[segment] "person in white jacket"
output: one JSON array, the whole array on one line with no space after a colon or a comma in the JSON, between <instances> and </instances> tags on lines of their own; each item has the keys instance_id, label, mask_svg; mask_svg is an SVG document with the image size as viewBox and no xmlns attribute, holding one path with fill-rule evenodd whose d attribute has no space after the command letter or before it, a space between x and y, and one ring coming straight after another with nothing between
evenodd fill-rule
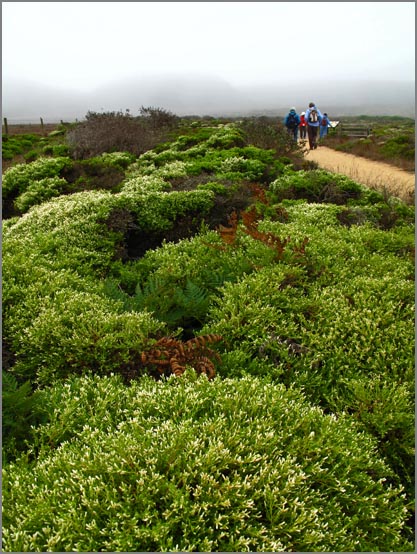
<instances>
[{"instance_id":1,"label":"person in white jacket","mask_svg":"<svg viewBox=\"0 0 417 554\"><path fill-rule=\"evenodd\" d=\"M308 107L306 111L305 117L307 124L307 131L309 143L310 150L317 148L317 137L321 120L323 116L320 111L316 106L314 102L310 102Z\"/></svg>"}]
</instances>

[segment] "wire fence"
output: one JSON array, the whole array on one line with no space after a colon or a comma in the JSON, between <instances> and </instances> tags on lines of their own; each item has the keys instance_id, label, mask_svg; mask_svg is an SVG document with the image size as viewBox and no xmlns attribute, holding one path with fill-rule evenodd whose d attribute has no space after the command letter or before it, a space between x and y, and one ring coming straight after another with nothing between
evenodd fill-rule
<instances>
[{"instance_id":1,"label":"wire fence","mask_svg":"<svg viewBox=\"0 0 417 554\"><path fill-rule=\"evenodd\" d=\"M18 132L24 132L25 127L37 128L41 132L46 131L61 124L68 123L73 123L74 121L72 119L71 121L54 118L45 118L41 117L37 118L11 118L3 117L2 128L2 135L8 135L12 127L13 129L13 133ZM77 118L74 122L78 122Z\"/></svg>"}]
</instances>

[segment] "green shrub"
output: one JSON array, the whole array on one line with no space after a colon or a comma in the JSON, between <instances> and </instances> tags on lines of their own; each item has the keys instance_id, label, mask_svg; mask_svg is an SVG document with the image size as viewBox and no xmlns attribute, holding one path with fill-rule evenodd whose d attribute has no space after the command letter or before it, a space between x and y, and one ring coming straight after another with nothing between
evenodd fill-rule
<instances>
[{"instance_id":1,"label":"green shrub","mask_svg":"<svg viewBox=\"0 0 417 554\"><path fill-rule=\"evenodd\" d=\"M72 380L45 392L45 408L50 414L50 423L39 428L37 443L41 451L37 462L29 466L25 458L3 469L3 547L10 551L229 551L408 551L412 545L401 537L407 511L401 490L386 484L391 471L377 456L373 441L344 417L337 419L308 404L300 392L251 378L210 382L189 373L185 378L156 383L146 378L126 389L116 377Z\"/></svg>"},{"instance_id":2,"label":"green shrub","mask_svg":"<svg viewBox=\"0 0 417 554\"><path fill-rule=\"evenodd\" d=\"M32 434L31 427L40 422L40 414L39 391L33 393L31 384L29 381L19 384L15 377L8 372L4 371L2 373L2 446L3 464L14 458L25 449L32 440Z\"/></svg>"},{"instance_id":3,"label":"green shrub","mask_svg":"<svg viewBox=\"0 0 417 554\"><path fill-rule=\"evenodd\" d=\"M227 188L224 184L216 182L207 182L209 183L204 183L197 185L196 189L199 190L210 190L216 194L225 195L227 194Z\"/></svg>"},{"instance_id":4,"label":"green shrub","mask_svg":"<svg viewBox=\"0 0 417 554\"><path fill-rule=\"evenodd\" d=\"M53 154L53 146L51 145L47 145L42 148L43 155L44 154L48 156L52 156Z\"/></svg>"},{"instance_id":5,"label":"green shrub","mask_svg":"<svg viewBox=\"0 0 417 554\"><path fill-rule=\"evenodd\" d=\"M286 198L293 199L303 199L313 202L319 202L339 204L345 204L350 199L355 198L359 198L364 190L362 186L343 175L336 175L323 170L316 170L308 171L303 170L280 177L270 184L270 190L275 201L281 201Z\"/></svg>"},{"instance_id":6,"label":"green shrub","mask_svg":"<svg viewBox=\"0 0 417 554\"><path fill-rule=\"evenodd\" d=\"M37 151L35 150L30 150L24 154L24 158L27 164L28 163L32 162L37 159L38 155Z\"/></svg>"},{"instance_id":7,"label":"green shrub","mask_svg":"<svg viewBox=\"0 0 417 554\"><path fill-rule=\"evenodd\" d=\"M414 333L413 329L414 297L413 262L405 255L412 242L412 229L394 234L362 227L347 230L334 228L331 220L326 220L326 212L332 212L337 206L296 204L297 212L288 207L291 221L296 215L296 220L285 225L285 232L296 238L306 232L309 239L304 257L295 264L289 259L277 265L266 266L240 279L238 283L225 283L219 298L214 300L207 315L207 322L201 330L202 334L215 333L224 336L223 356L227 362L218 369L222 375L243 373L227 361L231 352L238 352L245 358L245 372L264 373L287 384L295 384L304 390L312 402L336 413L342 413L347 410L360 420L378 440L379 447L408 491L412 490L413 461L410 454L415 446L409 431L413 418L411 399L414 381ZM360 382L364 386L377 377L391 384L392 390L401 391L402 402L394 403L376 388L370 390L369 403L378 403L381 424L391 409L390 432L385 432L369 418L363 418L352 409L352 382ZM263 222L262 229L282 234L282 224ZM402 438L402 448L393 447L392 455L387 455L391 436ZM258 364L261 360L267 362L261 370ZM307 218L305 214L316 215L317 219Z\"/></svg>"},{"instance_id":8,"label":"green shrub","mask_svg":"<svg viewBox=\"0 0 417 554\"><path fill-rule=\"evenodd\" d=\"M13 370L18 375L32 380L36 379L42 385L51 384L57 379L65 377L73 373L81 374L92 372L99 374L108 374L114 372L124 372L138 361L147 339L163 327L146 312L136 313L118 313L115 303L95 294L73 291L65 289L56 293L53 300L43 299L42 310L25 329L28 345L16 351L17 360Z\"/></svg>"},{"instance_id":9,"label":"green shrub","mask_svg":"<svg viewBox=\"0 0 417 554\"><path fill-rule=\"evenodd\" d=\"M40 137L35 135L29 134L24 134L22 135L17 135L13 136L3 135L2 140L2 158L5 160L11 160L15 155L23 154L34 147L40 140Z\"/></svg>"},{"instance_id":10,"label":"green shrub","mask_svg":"<svg viewBox=\"0 0 417 554\"><path fill-rule=\"evenodd\" d=\"M398 157L407 159L414 160L415 156L415 137L412 135L401 135L396 137L390 138L381 146L381 152L386 156L390 158Z\"/></svg>"},{"instance_id":11,"label":"green shrub","mask_svg":"<svg viewBox=\"0 0 417 554\"><path fill-rule=\"evenodd\" d=\"M136 160L136 156L128 152L114 152L110 153L104 153L99 157L104 163L106 165L119 167L125 169Z\"/></svg>"},{"instance_id":12,"label":"green shrub","mask_svg":"<svg viewBox=\"0 0 417 554\"><path fill-rule=\"evenodd\" d=\"M18 196L14 202L15 207L22 213L26 212L31 207L46 201L55 196L59 196L66 186L67 184L65 179L58 177L46 177L46 178L34 181L29 185L23 193Z\"/></svg>"},{"instance_id":13,"label":"green shrub","mask_svg":"<svg viewBox=\"0 0 417 554\"><path fill-rule=\"evenodd\" d=\"M3 200L8 199L10 195L14 194L23 193L30 184L41 179L49 177L57 177L62 169L71 165L71 159L64 157L58 158L41 158L29 164L19 164L6 170L3 176L2 187Z\"/></svg>"},{"instance_id":14,"label":"green shrub","mask_svg":"<svg viewBox=\"0 0 417 554\"><path fill-rule=\"evenodd\" d=\"M64 157L69 156L69 148L68 146L63 144L58 144L60 145L53 145L52 148L52 155L55 157Z\"/></svg>"}]
</instances>

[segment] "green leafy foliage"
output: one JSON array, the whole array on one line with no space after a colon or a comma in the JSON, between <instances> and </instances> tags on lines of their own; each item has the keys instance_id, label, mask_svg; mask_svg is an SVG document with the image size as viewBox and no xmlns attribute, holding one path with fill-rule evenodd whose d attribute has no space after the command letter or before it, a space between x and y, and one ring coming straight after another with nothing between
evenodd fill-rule
<instances>
[{"instance_id":1,"label":"green leafy foliage","mask_svg":"<svg viewBox=\"0 0 417 554\"><path fill-rule=\"evenodd\" d=\"M232 124L204 121L181 124L173 139L138 157L115 149L85 160L38 160L5 173L7 203L15 201L26 214L3 222L3 332L7 350L6 422L11 431L6 441L4 545L11 549L148 551L407 550L413 547L414 447L414 207L360 185L347 178L319 170L299 171L300 159L279 128L264 120ZM209 382L183 370L194 363L184 349L209 336L222 337L212 355L222 354L216 378ZM209 359L201 352L200 361L210 369ZM164 380L170 372L183 377Z\"/></svg>"},{"instance_id":2,"label":"green leafy foliage","mask_svg":"<svg viewBox=\"0 0 417 554\"><path fill-rule=\"evenodd\" d=\"M121 290L117 282L113 280L107 280L104 285L104 291L107 296L120 300L123 304L123 309L127 311L135 311L139 312L145 310L150 311L156 319L166 323L168 327L174 330L178 327L185 327L192 323L200 323L204 320L209 304L209 291L198 286L189 279L187 279L184 286L174 282L170 279L165 281L155 275L143 284L137 283L134 296L129 295Z\"/></svg>"},{"instance_id":3,"label":"green leafy foliage","mask_svg":"<svg viewBox=\"0 0 417 554\"><path fill-rule=\"evenodd\" d=\"M354 199L359 198L364 189L362 186L343 175L336 175L323 170L314 170L310 171L300 170L302 171L292 172L280 177L271 184L270 189L277 201L281 201L284 199L304 199L313 202L322 203L345 204L350 199Z\"/></svg>"},{"instance_id":4,"label":"green leafy foliage","mask_svg":"<svg viewBox=\"0 0 417 554\"><path fill-rule=\"evenodd\" d=\"M401 490L386 483L391 471L377 455L373 441L344 417L337 419L310 405L299 391L251 378L209 381L189 373L183 379L156 383L148 378L124 387L117 377L72 379L44 392L45 408L51 420L38 429L36 443L40 453L36 463L29 467L24 458L4 470L3 481L4 506L3 525L4 549L12 551L95 551L399 551L406 551L411 545L401 537L402 523L407 512Z\"/></svg>"},{"instance_id":5,"label":"green leafy foliage","mask_svg":"<svg viewBox=\"0 0 417 554\"><path fill-rule=\"evenodd\" d=\"M65 179L58 177L46 177L46 178L34 181L30 184L28 186L24 192L18 196L14 202L15 207L22 213L24 213L31 207L35 205L40 204L56 196L59 196L65 188L67 184Z\"/></svg>"},{"instance_id":6,"label":"green leafy foliage","mask_svg":"<svg viewBox=\"0 0 417 554\"><path fill-rule=\"evenodd\" d=\"M8 372L3 370L2 373L2 447L3 463L7 462L19 455L28 445L32 443L33 437L31 431L31 426L40 422L40 412L39 391L33 392L30 380L19 384L15 376Z\"/></svg>"},{"instance_id":7,"label":"green leafy foliage","mask_svg":"<svg viewBox=\"0 0 417 554\"><path fill-rule=\"evenodd\" d=\"M20 135L12 136L3 135L2 140L2 160L12 160L16 155L23 154L27 152L32 149L33 145L40 141L40 137L33 134L24 134Z\"/></svg>"},{"instance_id":8,"label":"green leafy foliage","mask_svg":"<svg viewBox=\"0 0 417 554\"><path fill-rule=\"evenodd\" d=\"M60 171L71 164L71 159L64 157L57 158L40 158L34 162L29 164L19 164L6 170L3 176L2 187L3 200L6 201L14 193L23 193L31 183L49 177L55 177L59 176Z\"/></svg>"}]
</instances>

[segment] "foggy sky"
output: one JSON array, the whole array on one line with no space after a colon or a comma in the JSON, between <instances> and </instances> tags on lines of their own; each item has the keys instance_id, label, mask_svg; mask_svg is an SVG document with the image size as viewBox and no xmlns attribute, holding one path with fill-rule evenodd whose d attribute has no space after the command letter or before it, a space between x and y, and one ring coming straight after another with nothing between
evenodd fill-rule
<instances>
[{"instance_id":1,"label":"foggy sky","mask_svg":"<svg viewBox=\"0 0 417 554\"><path fill-rule=\"evenodd\" d=\"M307 102L312 99L329 103L328 92L332 87L338 97L350 82L367 97L366 82L399 82L399 90L415 82L415 2L151 2L2 2L3 61L2 66L3 116L28 117L30 112L43 110L46 118L56 107L65 118L71 111L83 116L89 109L100 110L137 109L142 105L155 105L183 113L194 113L233 108L252 109L272 108L275 94L275 106ZM395 102L395 86L390 89L391 99L384 97L380 103ZM406 99L400 94L399 101L411 103ZM379 87L369 86L373 94ZM365 98L356 98L356 105Z\"/></svg>"}]
</instances>

